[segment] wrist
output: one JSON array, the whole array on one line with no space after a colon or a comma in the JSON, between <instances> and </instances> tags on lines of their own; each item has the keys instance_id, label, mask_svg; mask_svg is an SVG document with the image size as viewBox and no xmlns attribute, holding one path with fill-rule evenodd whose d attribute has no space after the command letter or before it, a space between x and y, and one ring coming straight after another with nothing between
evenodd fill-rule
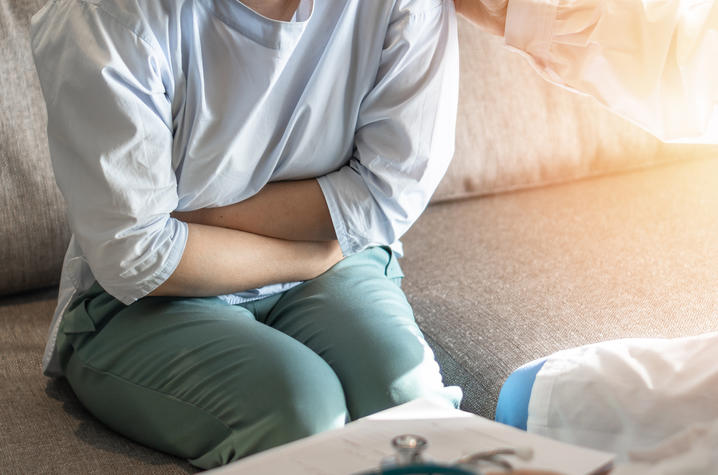
<instances>
[{"instance_id":1,"label":"wrist","mask_svg":"<svg viewBox=\"0 0 718 475\"><path fill-rule=\"evenodd\" d=\"M337 240L331 241L315 241L309 242L312 248L311 252L312 254L311 260L312 278L319 276L328 270L343 259L343 255Z\"/></svg>"}]
</instances>

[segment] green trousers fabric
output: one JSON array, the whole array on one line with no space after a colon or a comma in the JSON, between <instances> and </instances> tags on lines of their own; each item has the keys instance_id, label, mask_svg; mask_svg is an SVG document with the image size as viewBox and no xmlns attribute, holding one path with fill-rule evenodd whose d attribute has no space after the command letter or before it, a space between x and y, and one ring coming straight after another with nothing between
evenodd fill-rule
<instances>
[{"instance_id":1,"label":"green trousers fabric","mask_svg":"<svg viewBox=\"0 0 718 475\"><path fill-rule=\"evenodd\" d=\"M126 307L97 285L74 300L64 317L57 341L66 378L85 407L108 426L139 443L185 458L200 468L210 468L306 436L342 425L346 422L425 395L458 407L461 397L460 388L443 386L437 363L416 324L411 309L399 285L403 275L391 251L377 246L345 259L324 274L283 293L240 305L231 305L218 298L145 297Z\"/></svg>"}]
</instances>

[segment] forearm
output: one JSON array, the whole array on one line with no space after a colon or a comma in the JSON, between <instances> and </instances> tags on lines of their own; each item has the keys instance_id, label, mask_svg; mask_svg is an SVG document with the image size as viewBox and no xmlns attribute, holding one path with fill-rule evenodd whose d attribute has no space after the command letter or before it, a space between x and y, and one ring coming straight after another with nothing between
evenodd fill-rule
<instances>
[{"instance_id":1,"label":"forearm","mask_svg":"<svg viewBox=\"0 0 718 475\"><path fill-rule=\"evenodd\" d=\"M150 296L209 296L233 293L275 283L308 280L321 274L341 259L341 252L336 241L314 242L283 240L235 230L198 224L189 224L189 234L181 261L170 278L152 292Z\"/></svg>"},{"instance_id":2,"label":"forearm","mask_svg":"<svg viewBox=\"0 0 718 475\"><path fill-rule=\"evenodd\" d=\"M327 241L336 239L332 221L322 191L315 179L270 183L254 196L236 204L215 208L207 208L189 212L173 213L175 217L186 222L218 226L281 239L301 241Z\"/></svg>"}]
</instances>

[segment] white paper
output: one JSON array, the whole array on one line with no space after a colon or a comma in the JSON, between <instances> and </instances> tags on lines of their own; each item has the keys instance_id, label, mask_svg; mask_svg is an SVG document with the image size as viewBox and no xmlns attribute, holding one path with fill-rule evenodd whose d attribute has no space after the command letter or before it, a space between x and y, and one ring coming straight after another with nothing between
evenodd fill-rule
<instances>
[{"instance_id":1,"label":"white paper","mask_svg":"<svg viewBox=\"0 0 718 475\"><path fill-rule=\"evenodd\" d=\"M330 475L353 474L378 468L382 458L395 454L390 441L396 436L402 434L417 434L429 441L425 454L436 462L447 463L474 452L503 448L532 447L534 456L528 461L522 461L515 457L506 458L517 468L532 468L555 471L567 475L590 475L611 465L613 454L577 447L535 435L462 411L443 407L427 400L416 400L351 423L342 428L329 431L260 453L208 472L214 475L238 475L242 474L267 475L283 474L302 475Z\"/></svg>"}]
</instances>

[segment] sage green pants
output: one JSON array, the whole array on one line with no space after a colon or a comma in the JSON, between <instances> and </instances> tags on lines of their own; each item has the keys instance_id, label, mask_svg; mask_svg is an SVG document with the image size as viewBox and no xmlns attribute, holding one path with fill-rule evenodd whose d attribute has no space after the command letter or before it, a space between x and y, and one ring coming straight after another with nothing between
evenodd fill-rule
<instances>
[{"instance_id":1,"label":"sage green pants","mask_svg":"<svg viewBox=\"0 0 718 475\"><path fill-rule=\"evenodd\" d=\"M182 457L201 468L213 467L308 435L339 426L346 422L424 395L458 406L462 394L458 387L443 387L438 365L415 322L412 311L399 285L402 273L392 253L379 246L347 258L321 276L278 295L239 305L231 305L218 298L186 298L146 297L126 307L97 285L75 300L65 315L57 342L66 378L85 407L109 427L142 444Z\"/></svg>"}]
</instances>

